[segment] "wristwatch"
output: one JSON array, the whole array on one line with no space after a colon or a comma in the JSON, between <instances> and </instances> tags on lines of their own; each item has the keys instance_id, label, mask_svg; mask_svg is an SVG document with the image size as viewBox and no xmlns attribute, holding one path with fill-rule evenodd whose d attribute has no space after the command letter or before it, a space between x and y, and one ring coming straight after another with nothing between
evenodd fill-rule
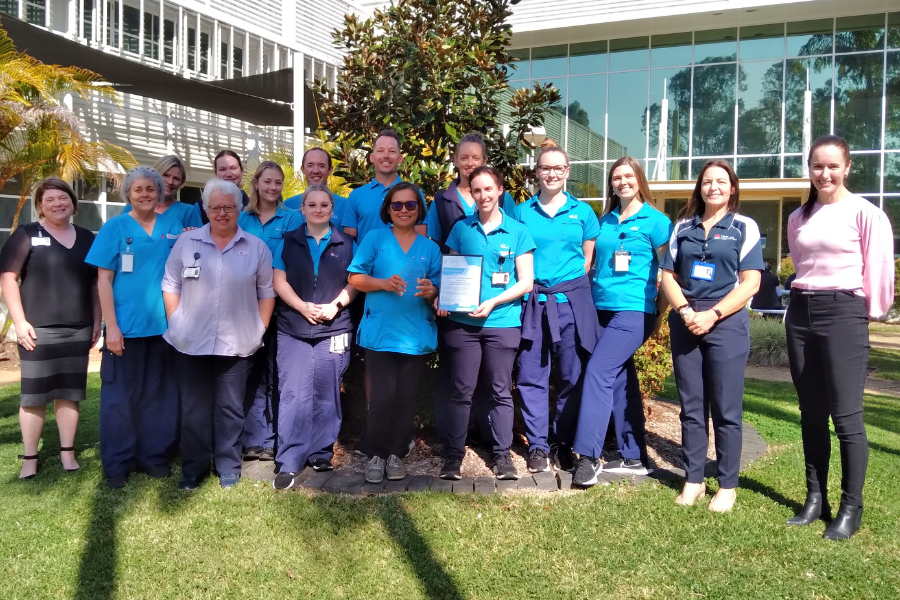
<instances>
[{"instance_id":1,"label":"wristwatch","mask_svg":"<svg viewBox=\"0 0 900 600\"><path fill-rule=\"evenodd\" d=\"M717 307L713 307L713 311L716 315L718 319L719 320L720 320L724 317L722 313Z\"/></svg>"},{"instance_id":2,"label":"wristwatch","mask_svg":"<svg viewBox=\"0 0 900 600\"><path fill-rule=\"evenodd\" d=\"M340 301L336 302L336 306L339 311L344 309L344 306Z\"/></svg>"}]
</instances>

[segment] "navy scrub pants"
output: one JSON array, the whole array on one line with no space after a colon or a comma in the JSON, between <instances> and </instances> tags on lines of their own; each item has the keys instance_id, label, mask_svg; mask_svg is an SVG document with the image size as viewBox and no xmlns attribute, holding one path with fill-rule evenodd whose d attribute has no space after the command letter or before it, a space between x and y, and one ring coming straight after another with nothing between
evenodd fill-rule
<instances>
[{"instance_id":1,"label":"navy scrub pants","mask_svg":"<svg viewBox=\"0 0 900 600\"><path fill-rule=\"evenodd\" d=\"M831 450L831 439L828 422L831 416L840 446L842 473L842 505L862 506L862 491L868 462L868 443L864 424L862 399L867 372L869 341L867 311L864 299L847 292L835 291L804 292L795 288L792 293L786 319L787 342L792 378L798 394L801 417L801 425L808 491L826 493Z\"/></svg>"},{"instance_id":2,"label":"navy scrub pants","mask_svg":"<svg viewBox=\"0 0 900 600\"><path fill-rule=\"evenodd\" d=\"M517 384L522 400L522 411L529 450L542 449L549 454L550 448L548 441L572 446L582 393L583 373L589 356L578 344L574 315L570 303L557 303L560 342L552 342L546 315L544 315L540 337L534 340L523 340L516 360ZM551 427L549 415L549 387L551 372L551 361L555 367L557 396L556 413Z\"/></svg>"},{"instance_id":3,"label":"navy scrub pants","mask_svg":"<svg viewBox=\"0 0 900 600\"><path fill-rule=\"evenodd\" d=\"M420 381L424 373L427 361L431 354L415 355L366 349L365 358L371 384L371 399L367 416L367 439L373 455L386 459L392 454L403 458L408 448L408 443L412 436Z\"/></svg>"},{"instance_id":4,"label":"navy scrub pants","mask_svg":"<svg viewBox=\"0 0 900 600\"><path fill-rule=\"evenodd\" d=\"M681 405L682 442L687 483L699 483L703 482L708 443L708 421L711 413L715 434L715 442L718 465L718 481L721 488L736 488L738 483L742 442L742 406L744 386L744 373L750 349L749 330L749 314L742 309L716 323L711 330L702 336L693 335L675 311L670 312L669 321L674 372ZM689 303L699 312L714 307L718 300L693 300Z\"/></svg>"},{"instance_id":5,"label":"navy scrub pants","mask_svg":"<svg viewBox=\"0 0 900 600\"><path fill-rule=\"evenodd\" d=\"M108 478L126 475L134 469L141 470L166 465L176 445L179 408L179 394L173 370L173 351L160 335L140 338L125 338L123 356L117 356L104 347L101 360L100 451L104 472Z\"/></svg>"},{"instance_id":6,"label":"navy scrub pants","mask_svg":"<svg viewBox=\"0 0 900 600\"><path fill-rule=\"evenodd\" d=\"M443 458L463 458L473 396L477 384L480 380L486 392L487 408L487 419L483 424L482 436L494 456L508 453L512 442L514 408L511 395L512 369L521 338L521 328L489 328L448 321L444 333L445 356L450 368L448 389L438 396L443 405L438 407L443 417L443 425L438 432L444 443Z\"/></svg>"},{"instance_id":7,"label":"navy scrub pants","mask_svg":"<svg viewBox=\"0 0 900 600\"><path fill-rule=\"evenodd\" d=\"M278 422L278 448L275 460L278 472L299 472L307 463L319 459L332 460L332 446L339 435L342 419L340 392L341 379L350 361L350 347L339 353L331 353L331 338L299 339L283 333L278 333L277 349L280 399Z\"/></svg>"},{"instance_id":8,"label":"navy scrub pants","mask_svg":"<svg viewBox=\"0 0 900 600\"><path fill-rule=\"evenodd\" d=\"M253 358L209 355L197 356L178 353L176 370L182 401L182 426L181 445L183 474L203 478L209 471L211 458L218 476L229 474L239 475L241 471L241 434L244 422L243 403L247 378Z\"/></svg>"},{"instance_id":9,"label":"navy scrub pants","mask_svg":"<svg viewBox=\"0 0 900 600\"><path fill-rule=\"evenodd\" d=\"M278 387L276 359L277 354L276 341L276 315L273 314L270 324L263 337L263 345L253 354L251 368L248 375L244 403L245 422L243 428L242 443L244 450L252 447L275 448L275 425L277 421Z\"/></svg>"},{"instance_id":10,"label":"navy scrub pants","mask_svg":"<svg viewBox=\"0 0 900 600\"><path fill-rule=\"evenodd\" d=\"M613 419L618 450L623 458L640 460L646 465L648 460L646 447L645 424L642 398L633 355L652 333L656 316L640 311L598 311L601 336L587 364L573 450L581 455L600 459L611 415Z\"/></svg>"}]
</instances>

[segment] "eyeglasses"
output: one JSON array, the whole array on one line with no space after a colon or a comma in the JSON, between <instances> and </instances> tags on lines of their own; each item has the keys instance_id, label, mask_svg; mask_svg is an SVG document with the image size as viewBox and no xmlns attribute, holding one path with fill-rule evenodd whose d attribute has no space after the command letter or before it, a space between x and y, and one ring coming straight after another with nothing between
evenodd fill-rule
<instances>
[{"instance_id":1,"label":"eyeglasses","mask_svg":"<svg viewBox=\"0 0 900 600\"><path fill-rule=\"evenodd\" d=\"M207 212L214 214L218 214L219 212L223 212L227 215L233 214L237 210L235 206L214 206L209 208Z\"/></svg>"},{"instance_id":2,"label":"eyeglasses","mask_svg":"<svg viewBox=\"0 0 900 600\"><path fill-rule=\"evenodd\" d=\"M417 201L409 201L405 202L391 202L390 206L392 210L396 212L400 212L404 206L410 212L411 212L417 209L418 203Z\"/></svg>"},{"instance_id":3,"label":"eyeglasses","mask_svg":"<svg viewBox=\"0 0 900 600\"><path fill-rule=\"evenodd\" d=\"M558 176L563 175L570 167L562 165L560 166L541 166L537 167L537 171L542 175L547 175L552 172Z\"/></svg>"}]
</instances>

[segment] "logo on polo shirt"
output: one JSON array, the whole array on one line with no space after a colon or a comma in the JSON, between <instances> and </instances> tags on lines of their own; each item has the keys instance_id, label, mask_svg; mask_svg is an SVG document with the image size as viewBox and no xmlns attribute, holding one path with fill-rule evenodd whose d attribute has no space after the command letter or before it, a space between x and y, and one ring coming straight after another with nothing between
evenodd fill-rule
<instances>
[{"instance_id":1,"label":"logo on polo shirt","mask_svg":"<svg viewBox=\"0 0 900 600\"><path fill-rule=\"evenodd\" d=\"M571 219L578 219L578 216L575 214L570 214L569 217Z\"/></svg>"},{"instance_id":2,"label":"logo on polo shirt","mask_svg":"<svg viewBox=\"0 0 900 600\"><path fill-rule=\"evenodd\" d=\"M635 226L630 228L631 231L639 231L639 227L638 227Z\"/></svg>"},{"instance_id":3,"label":"logo on polo shirt","mask_svg":"<svg viewBox=\"0 0 900 600\"><path fill-rule=\"evenodd\" d=\"M720 234L715 234L713 239L730 240L737 240L737 238L736 237Z\"/></svg>"}]
</instances>

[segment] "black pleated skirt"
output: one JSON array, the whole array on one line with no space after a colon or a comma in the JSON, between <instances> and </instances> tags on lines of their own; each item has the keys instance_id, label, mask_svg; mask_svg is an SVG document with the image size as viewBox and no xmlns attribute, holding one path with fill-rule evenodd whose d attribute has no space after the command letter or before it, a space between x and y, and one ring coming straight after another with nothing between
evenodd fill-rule
<instances>
[{"instance_id":1,"label":"black pleated skirt","mask_svg":"<svg viewBox=\"0 0 900 600\"><path fill-rule=\"evenodd\" d=\"M80 401L85 398L89 353L92 346L92 326L80 327L36 327L36 348L30 352L19 346L19 352L21 371L21 392L20 407L43 406L58 399Z\"/></svg>"}]
</instances>

